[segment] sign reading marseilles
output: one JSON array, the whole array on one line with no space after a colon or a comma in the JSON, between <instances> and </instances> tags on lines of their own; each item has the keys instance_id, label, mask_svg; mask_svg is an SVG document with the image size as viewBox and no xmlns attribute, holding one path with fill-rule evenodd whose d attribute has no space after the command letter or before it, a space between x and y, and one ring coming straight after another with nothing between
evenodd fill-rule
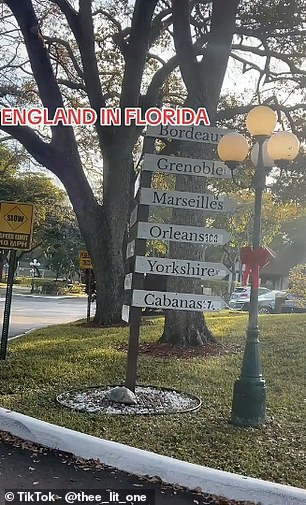
<instances>
[{"instance_id":1,"label":"sign reading marseilles","mask_svg":"<svg viewBox=\"0 0 306 505\"><path fill-rule=\"evenodd\" d=\"M187 192L169 191L158 190L147 188L142 188L140 194L140 203L145 205L178 208L183 208L187 210L201 210L213 212L227 212L232 211L236 208L236 204L234 201L222 196L210 194L191 193Z\"/></svg>"},{"instance_id":2,"label":"sign reading marseilles","mask_svg":"<svg viewBox=\"0 0 306 505\"><path fill-rule=\"evenodd\" d=\"M30 250L32 237L34 206L33 204L25 204L17 202L0 202L0 248L4 249L25 250Z\"/></svg>"},{"instance_id":3,"label":"sign reading marseilles","mask_svg":"<svg viewBox=\"0 0 306 505\"><path fill-rule=\"evenodd\" d=\"M163 155L149 154L145 154L144 157L143 170L148 171L156 171L178 175L185 175L220 178L227 179L231 178L231 172L227 165L221 161L207 160L193 159L182 157L178 157Z\"/></svg>"},{"instance_id":4,"label":"sign reading marseilles","mask_svg":"<svg viewBox=\"0 0 306 505\"><path fill-rule=\"evenodd\" d=\"M209 311L220 310L225 306L225 302L219 296L214 296L169 292L149 291L141 290L133 290L131 306L170 309L192 311Z\"/></svg>"},{"instance_id":5,"label":"sign reading marseilles","mask_svg":"<svg viewBox=\"0 0 306 505\"><path fill-rule=\"evenodd\" d=\"M221 128L202 126L195 126L163 125L153 126L149 125L147 128L147 136L151 136L159 138L200 142L201 143L218 144L222 137L227 134L232 132L232 130Z\"/></svg>"},{"instance_id":6,"label":"sign reading marseilles","mask_svg":"<svg viewBox=\"0 0 306 505\"><path fill-rule=\"evenodd\" d=\"M226 230L211 228L206 228L190 226L165 224L139 222L137 230L137 238L149 240L161 240L191 243L195 243L214 246L226 244L230 239L230 235Z\"/></svg>"},{"instance_id":7,"label":"sign reading marseilles","mask_svg":"<svg viewBox=\"0 0 306 505\"><path fill-rule=\"evenodd\" d=\"M135 267L135 272L146 274L150 274L187 277L194 278L205 278L209 279L218 278L220 279L231 273L222 263L211 263L188 260L184 260L165 258L136 256Z\"/></svg>"}]
</instances>

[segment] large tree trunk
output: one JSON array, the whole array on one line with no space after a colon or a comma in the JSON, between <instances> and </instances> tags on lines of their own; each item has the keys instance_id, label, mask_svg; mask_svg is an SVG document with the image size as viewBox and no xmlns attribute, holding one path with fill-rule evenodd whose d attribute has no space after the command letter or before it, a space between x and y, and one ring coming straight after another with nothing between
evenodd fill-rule
<instances>
[{"instance_id":1,"label":"large tree trunk","mask_svg":"<svg viewBox=\"0 0 306 505\"><path fill-rule=\"evenodd\" d=\"M201 106L205 106L209 113L211 123L214 124L218 102L230 52L239 0L229 0L225 2L213 2L212 21L207 45L201 64L197 62L192 45L192 36L190 28L189 7L189 1L173 0L174 40L180 66L181 73L188 92L187 105L195 109ZM206 325L202 312L166 312L164 332L160 340L180 345L202 345L215 340ZM204 193L207 185L204 177L190 177L178 176L176 180L176 190ZM174 223L198 226L205 226L205 219L202 212L187 210L182 212L178 210L174 212ZM182 244L170 243L169 254L171 258L199 260L197 248ZM191 146L186 143L180 150L180 155L194 158L213 159L211 149L206 145L201 146L195 143ZM174 279L169 282L169 291L179 291L195 293L199 292L200 283L196 281L181 282Z\"/></svg>"},{"instance_id":2,"label":"large tree trunk","mask_svg":"<svg viewBox=\"0 0 306 505\"><path fill-rule=\"evenodd\" d=\"M159 342L174 344L180 346L194 346L217 342L207 325L202 312L182 311L166 311L164 330ZM170 258L185 259L201 261L204 254L203 245L170 242L168 255ZM173 277L168 279L168 291L186 293L202 294L201 282L200 279L193 279L182 277ZM205 226L205 219L207 215L201 211L175 209L173 212L172 223L190 226ZM204 177L185 176L181 175L176 178L176 190L197 193L202 193L206 192L207 182ZM196 157L196 153L203 152L203 146L199 148L186 146L181 154L185 156L190 156L192 151L193 157ZM204 150L209 153L209 148Z\"/></svg>"},{"instance_id":3,"label":"large tree trunk","mask_svg":"<svg viewBox=\"0 0 306 505\"><path fill-rule=\"evenodd\" d=\"M73 163L73 156L66 164L65 175L61 174L61 179L67 189L70 200L77 216L81 232L93 263L97 288L95 323L102 324L113 324L121 322L121 312L123 300L123 289L125 254L124 246L129 212L130 190L133 171L132 148L122 137L116 143L112 142L105 146L104 153L104 173L111 173L112 177L104 181L104 200L102 205L98 204L88 185L84 180L84 176L81 166L78 171L74 165L73 178L69 177L69 163ZM79 163L76 158L74 162Z\"/></svg>"}]
</instances>

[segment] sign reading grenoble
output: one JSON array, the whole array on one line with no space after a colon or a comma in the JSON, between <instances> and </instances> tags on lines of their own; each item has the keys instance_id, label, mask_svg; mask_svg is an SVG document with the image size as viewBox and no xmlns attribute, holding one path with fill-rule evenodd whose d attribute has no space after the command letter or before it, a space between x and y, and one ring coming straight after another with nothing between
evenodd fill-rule
<instances>
[{"instance_id":1,"label":"sign reading grenoble","mask_svg":"<svg viewBox=\"0 0 306 505\"><path fill-rule=\"evenodd\" d=\"M168 258L150 257L136 256L135 267L135 272L146 274L150 274L187 277L196 278L205 278L209 279L218 278L223 278L231 272L221 263L210 263L187 260L172 259Z\"/></svg>"},{"instance_id":2,"label":"sign reading grenoble","mask_svg":"<svg viewBox=\"0 0 306 505\"><path fill-rule=\"evenodd\" d=\"M162 292L156 291L134 290L132 298L131 306L170 309L189 311L213 311L222 309L225 305L224 301L219 296L211 296L186 293Z\"/></svg>"},{"instance_id":3,"label":"sign reading grenoble","mask_svg":"<svg viewBox=\"0 0 306 505\"><path fill-rule=\"evenodd\" d=\"M230 239L230 235L226 230L211 228L206 228L190 226L165 224L138 222L137 238L149 240L161 240L181 242L192 243L205 244L213 246L216 245L225 245Z\"/></svg>"},{"instance_id":4,"label":"sign reading grenoble","mask_svg":"<svg viewBox=\"0 0 306 505\"><path fill-rule=\"evenodd\" d=\"M193 159L182 157L177 157L164 155L146 154L144 156L143 170L150 171L156 171L178 175L185 175L220 178L231 178L231 172L225 163L219 161L209 160Z\"/></svg>"},{"instance_id":5,"label":"sign reading grenoble","mask_svg":"<svg viewBox=\"0 0 306 505\"><path fill-rule=\"evenodd\" d=\"M232 130L221 128L202 126L188 126L170 125L164 126L166 125L151 126L149 125L147 129L147 136L151 136L159 138L163 138L179 140L192 141L203 143L218 144L222 137L227 134L232 132Z\"/></svg>"},{"instance_id":6,"label":"sign reading grenoble","mask_svg":"<svg viewBox=\"0 0 306 505\"><path fill-rule=\"evenodd\" d=\"M202 210L213 212L226 212L234 210L236 206L235 202L225 197L211 194L189 193L190 192L168 191L158 190L147 188L142 188L140 194L140 203L145 205L154 206L158 206L176 208L183 208L187 210Z\"/></svg>"}]
</instances>

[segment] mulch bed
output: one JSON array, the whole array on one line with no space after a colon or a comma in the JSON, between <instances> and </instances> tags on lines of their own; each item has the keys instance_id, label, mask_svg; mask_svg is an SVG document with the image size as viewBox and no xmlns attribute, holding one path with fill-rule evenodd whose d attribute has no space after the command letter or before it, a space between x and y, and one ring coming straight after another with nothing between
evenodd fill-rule
<instances>
[{"instance_id":1,"label":"mulch bed","mask_svg":"<svg viewBox=\"0 0 306 505\"><path fill-rule=\"evenodd\" d=\"M186 359L197 357L207 357L220 356L240 353L242 350L242 346L233 344L232 345L212 344L208 344L201 346L191 347L185 348L187 347L176 346L169 344L154 342L153 343L139 344L139 353L148 355L152 357L174 357ZM127 344L123 344L121 345L116 345L115 348L122 351L127 351Z\"/></svg>"}]
</instances>

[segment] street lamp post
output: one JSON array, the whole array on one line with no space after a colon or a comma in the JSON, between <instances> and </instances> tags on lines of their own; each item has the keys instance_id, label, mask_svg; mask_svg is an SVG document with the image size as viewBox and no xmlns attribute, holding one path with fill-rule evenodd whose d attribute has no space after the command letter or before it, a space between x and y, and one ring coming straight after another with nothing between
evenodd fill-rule
<instances>
[{"instance_id":1,"label":"street lamp post","mask_svg":"<svg viewBox=\"0 0 306 505\"><path fill-rule=\"evenodd\" d=\"M260 334L258 322L258 293L259 261L255 259L252 265L251 287L248 323L245 348L240 378L235 381L233 395L231 423L238 426L260 426L265 422L266 414L266 387L262 372L260 341ZM275 160L285 159L292 160L297 156L299 149L299 141L292 133L286 132L273 133L277 120L275 112L268 107L259 106L253 108L248 115L246 123L247 128L257 143L255 151L253 147L252 158L255 162L256 171L254 181L255 196L254 211L253 234L252 242L254 258L260 249L261 239L261 224L262 196L265 188L266 176L272 167ZM232 170L237 167L237 164L245 159L249 150L248 142L243 136L237 133L231 133L222 138L218 146L218 153L220 157Z\"/></svg>"},{"instance_id":2,"label":"street lamp post","mask_svg":"<svg viewBox=\"0 0 306 505\"><path fill-rule=\"evenodd\" d=\"M30 262L30 266L33 270L33 274L32 283L31 291L33 294L34 290L34 280L36 276L36 269L38 269L40 265L40 264L37 259L32 259L34 260Z\"/></svg>"}]
</instances>

